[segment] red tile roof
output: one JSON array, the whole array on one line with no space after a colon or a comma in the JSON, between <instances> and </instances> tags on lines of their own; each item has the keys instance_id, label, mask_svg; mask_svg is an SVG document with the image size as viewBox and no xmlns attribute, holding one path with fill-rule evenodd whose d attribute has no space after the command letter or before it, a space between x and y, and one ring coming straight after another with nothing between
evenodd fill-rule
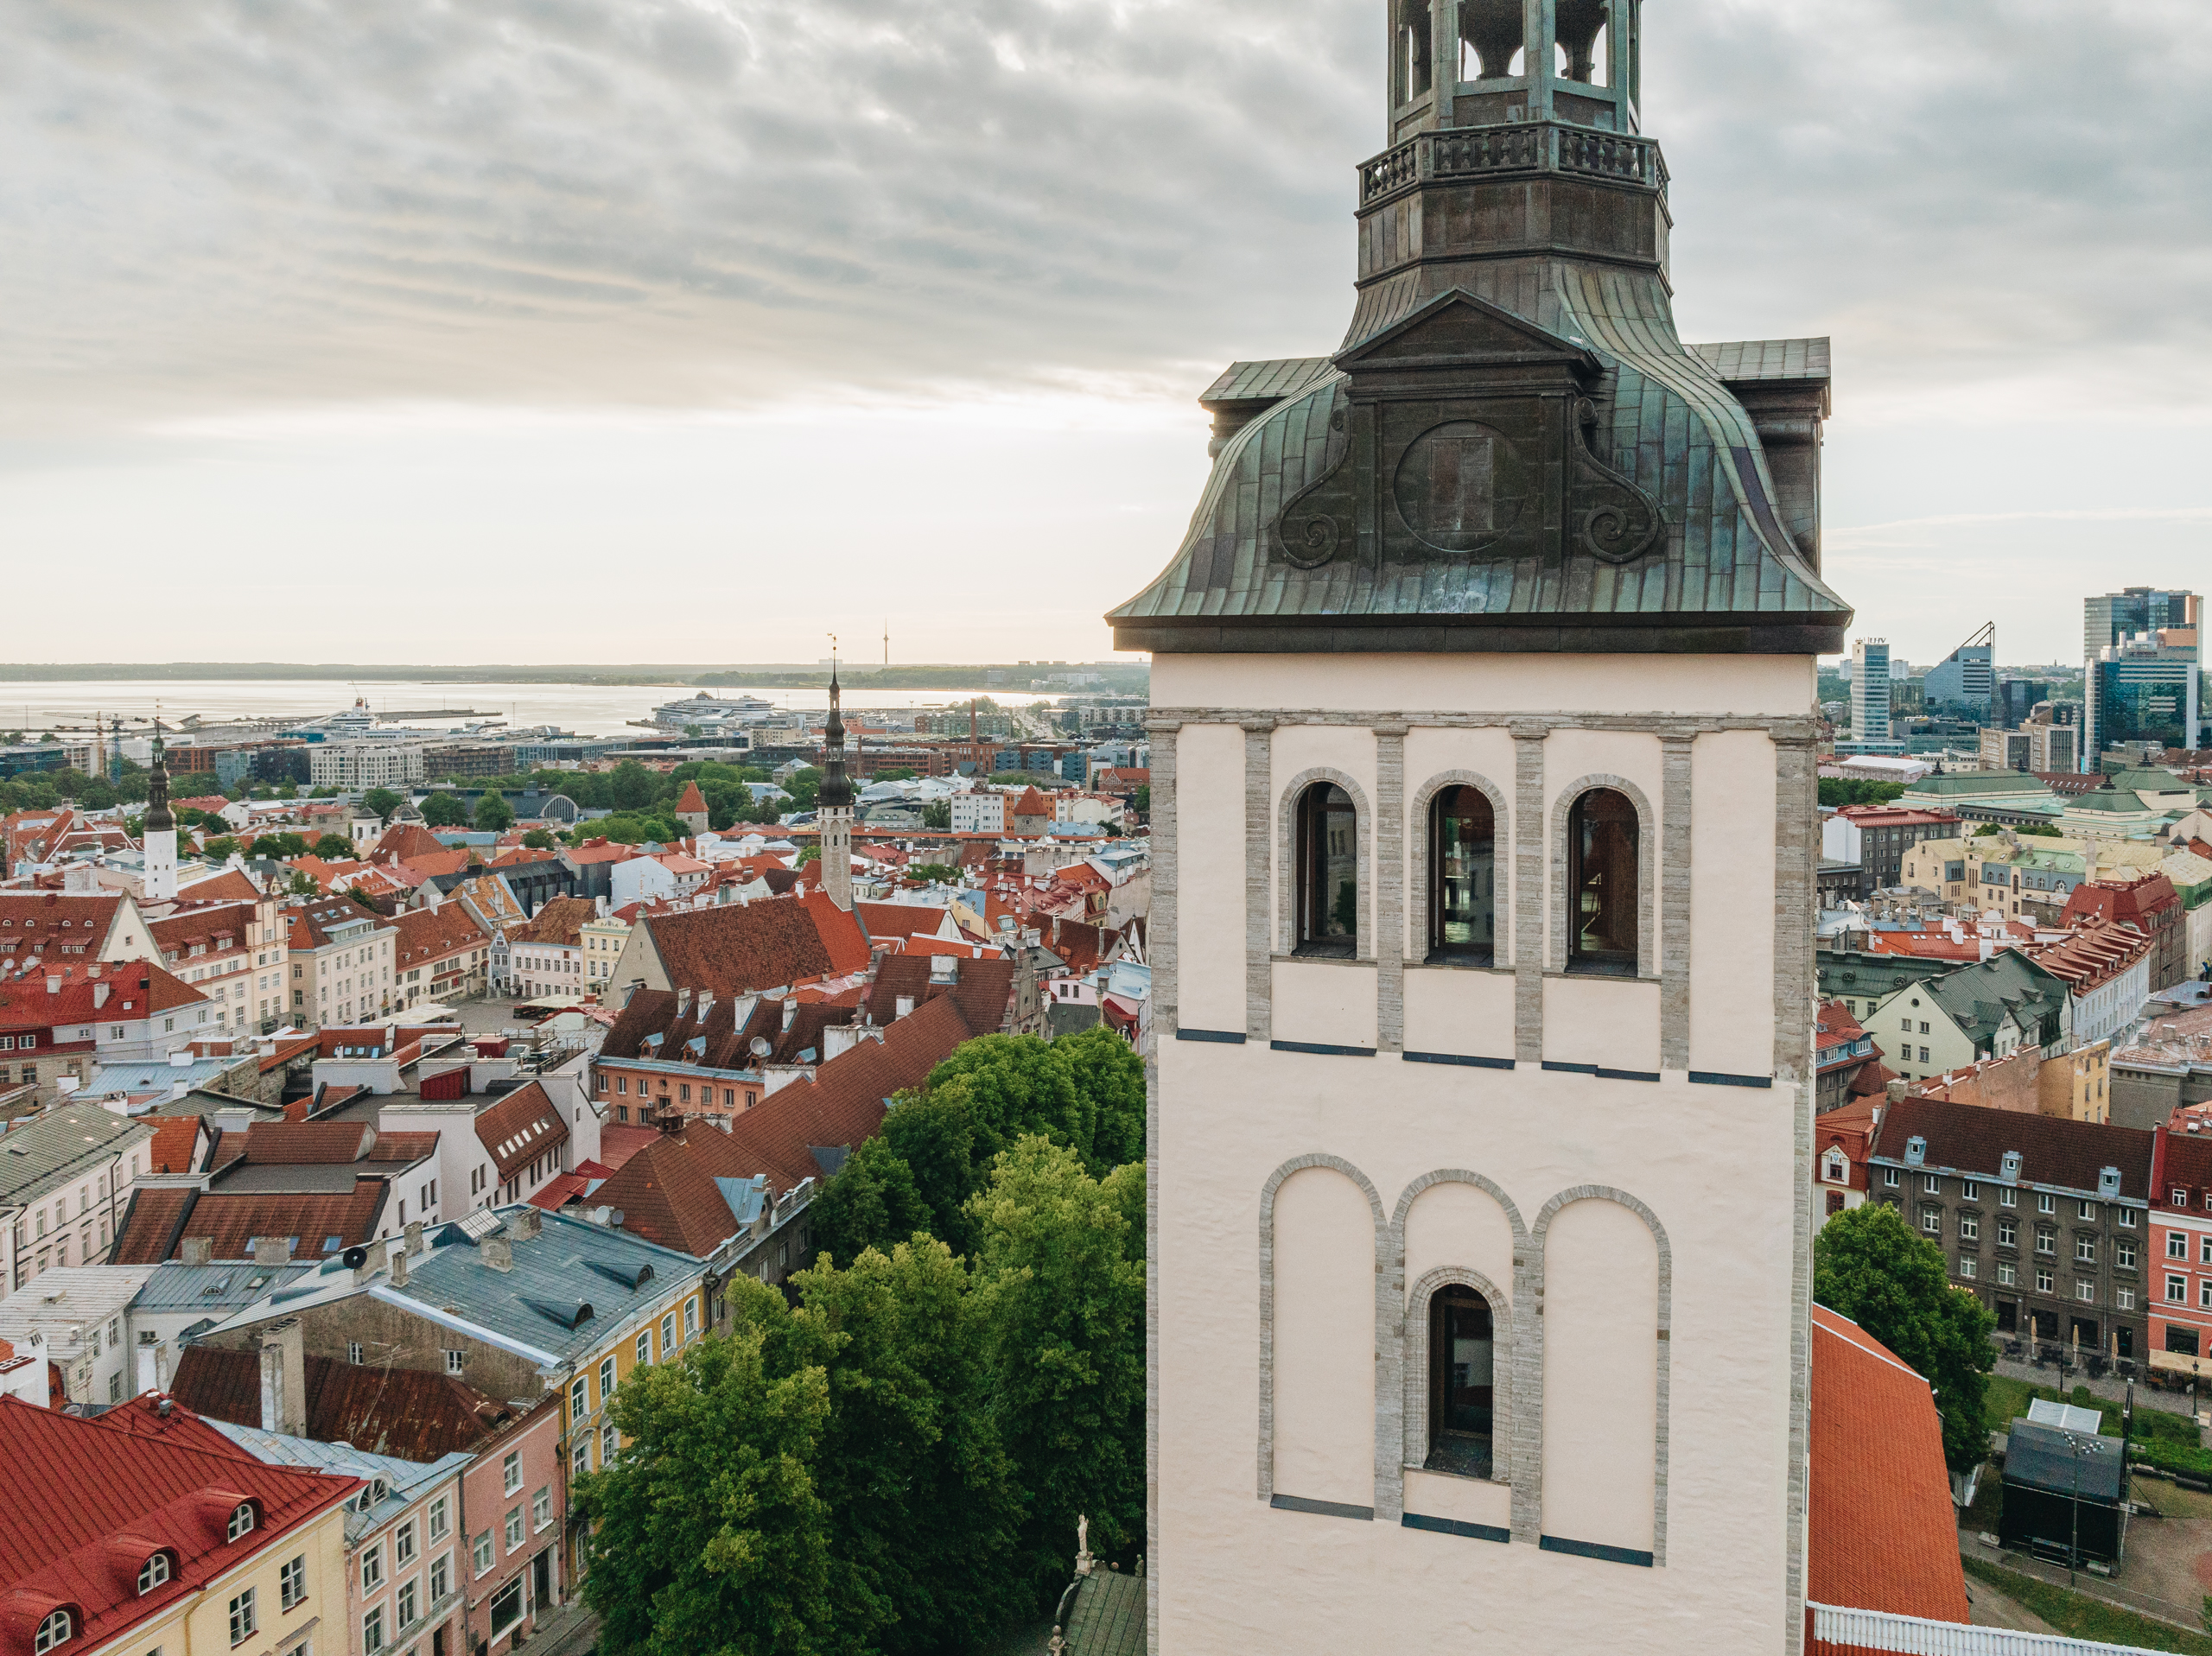
<instances>
[{"instance_id":1,"label":"red tile roof","mask_svg":"<svg viewBox=\"0 0 2212 1656\"><path fill-rule=\"evenodd\" d=\"M237 869L227 869L219 874L181 886L177 894L181 902L257 901L262 895L245 874Z\"/></svg>"},{"instance_id":2,"label":"red tile roof","mask_svg":"<svg viewBox=\"0 0 2212 1656\"><path fill-rule=\"evenodd\" d=\"M896 955L882 958L865 1001L868 1015L878 1025L892 1025L898 1018L898 1000L910 996L918 1007L938 997L949 996L959 1005L963 1022L975 1034L1000 1033L1005 1025L1013 993L1016 970L1014 963L1002 957L959 961L954 982L948 984L932 980L930 957L920 955Z\"/></svg>"},{"instance_id":3,"label":"red tile roof","mask_svg":"<svg viewBox=\"0 0 2212 1656\"><path fill-rule=\"evenodd\" d=\"M134 1191L111 1263L151 1264L178 1256L184 1239L207 1237L215 1259L250 1258L254 1237L294 1237L293 1259L316 1260L369 1240L386 1196L385 1179L357 1176L350 1193L205 1191L143 1186Z\"/></svg>"},{"instance_id":4,"label":"red tile roof","mask_svg":"<svg viewBox=\"0 0 2212 1656\"><path fill-rule=\"evenodd\" d=\"M1929 1383L1853 1323L1821 1305L1812 1310L1810 1431L1807 1596L1813 1602L1964 1623L1969 1615L1939 1418Z\"/></svg>"},{"instance_id":5,"label":"red tile roof","mask_svg":"<svg viewBox=\"0 0 2212 1656\"><path fill-rule=\"evenodd\" d=\"M486 946L489 937L461 903L448 902L431 909L411 910L397 917L397 935L394 940L395 969L403 969L447 957L457 952Z\"/></svg>"},{"instance_id":6,"label":"red tile roof","mask_svg":"<svg viewBox=\"0 0 2212 1656\"><path fill-rule=\"evenodd\" d=\"M866 968L871 952L856 921L817 891L796 899L779 898L682 912L644 916L642 921L673 987L709 989L721 998L788 986Z\"/></svg>"},{"instance_id":7,"label":"red tile roof","mask_svg":"<svg viewBox=\"0 0 2212 1656\"><path fill-rule=\"evenodd\" d=\"M709 807L695 780L688 780L674 809L678 816L692 814L707 814Z\"/></svg>"},{"instance_id":8,"label":"red tile roof","mask_svg":"<svg viewBox=\"0 0 2212 1656\"><path fill-rule=\"evenodd\" d=\"M512 1092L474 1118L474 1133L496 1164L499 1179L503 1182L568 1140L570 1133L562 1114L539 1082L534 1081Z\"/></svg>"},{"instance_id":9,"label":"red tile roof","mask_svg":"<svg viewBox=\"0 0 2212 1656\"><path fill-rule=\"evenodd\" d=\"M155 1129L155 1137L150 1145L150 1171L156 1173L181 1173L198 1171L194 1164L194 1149L207 1124L198 1116L173 1116L149 1115L140 1118L142 1123Z\"/></svg>"},{"instance_id":10,"label":"red tile roof","mask_svg":"<svg viewBox=\"0 0 2212 1656\"><path fill-rule=\"evenodd\" d=\"M2069 922L2093 915L2136 925L2146 936L2158 930L2158 917L2170 910L2179 910L2180 898L2170 879L2164 872L2153 872L2131 880L2085 880L2070 893L2063 917Z\"/></svg>"},{"instance_id":11,"label":"red tile roof","mask_svg":"<svg viewBox=\"0 0 2212 1656\"><path fill-rule=\"evenodd\" d=\"M446 849L424 826L413 823L397 823L386 828L372 847L370 853L372 860L411 860L419 857L446 855Z\"/></svg>"},{"instance_id":12,"label":"red tile roof","mask_svg":"<svg viewBox=\"0 0 2212 1656\"><path fill-rule=\"evenodd\" d=\"M310 1354L305 1357L308 1437L417 1462L431 1462L448 1453L470 1451L516 1416L516 1410L440 1373L382 1365L353 1366ZM259 1356L255 1351L225 1349L198 1342L183 1349L172 1382L171 1396L209 1418L257 1427L261 1424Z\"/></svg>"},{"instance_id":13,"label":"red tile roof","mask_svg":"<svg viewBox=\"0 0 2212 1656\"><path fill-rule=\"evenodd\" d=\"M576 947L579 942L579 928L595 917L595 904L589 898L557 897L548 899L528 922L510 930L511 942L551 946Z\"/></svg>"},{"instance_id":14,"label":"red tile roof","mask_svg":"<svg viewBox=\"0 0 2212 1656\"><path fill-rule=\"evenodd\" d=\"M187 953L196 944L213 951L242 948L256 919L256 907L249 902L213 904L179 909L168 916L149 923L149 931L155 943L165 955Z\"/></svg>"},{"instance_id":15,"label":"red tile roof","mask_svg":"<svg viewBox=\"0 0 2212 1656\"><path fill-rule=\"evenodd\" d=\"M854 1146L879 1130L885 1112L885 1099L923 1083L931 1069L957 1046L978 1033L995 1032L995 1023L979 1030L967 1023L954 996L940 996L890 1025L881 1041L868 1040L819 1068L814 1078L792 1082L733 1120L728 1134L709 1126L683 1135L702 1145L735 1177L766 1173L779 1193L820 1173L810 1147ZM594 1193L594 1198L628 1209L614 1189L627 1167Z\"/></svg>"},{"instance_id":16,"label":"red tile roof","mask_svg":"<svg viewBox=\"0 0 2212 1656\"><path fill-rule=\"evenodd\" d=\"M225 1139L243 1139L242 1153L250 1164L259 1165L340 1164L367 1161L412 1164L435 1151L437 1133L380 1133L372 1124L359 1121L254 1122L241 1134L225 1133Z\"/></svg>"},{"instance_id":17,"label":"red tile roof","mask_svg":"<svg viewBox=\"0 0 2212 1656\"><path fill-rule=\"evenodd\" d=\"M115 1422L68 1416L0 1398L0 1462L10 1469L11 1496L0 1517L0 1640L29 1653L33 1628L54 1608L74 1606L79 1627L65 1648L99 1646L184 1600L361 1488L361 1480L264 1464L239 1451L226 1455L212 1450L197 1423L165 1434L159 1421ZM138 1564L163 1548L174 1553L170 1582L142 1596L137 1590ZM234 1543L226 1535L234 1508L250 1501L256 1508L254 1527Z\"/></svg>"},{"instance_id":18,"label":"red tile roof","mask_svg":"<svg viewBox=\"0 0 2212 1656\"><path fill-rule=\"evenodd\" d=\"M104 965L95 961L32 963L13 980L0 980L0 1024L42 1025L71 1022L137 1021L159 1013L205 1004L207 998L160 967L141 961ZM59 988L50 992L46 986L48 979L59 979ZM103 999L98 992L104 986L108 993Z\"/></svg>"}]
</instances>

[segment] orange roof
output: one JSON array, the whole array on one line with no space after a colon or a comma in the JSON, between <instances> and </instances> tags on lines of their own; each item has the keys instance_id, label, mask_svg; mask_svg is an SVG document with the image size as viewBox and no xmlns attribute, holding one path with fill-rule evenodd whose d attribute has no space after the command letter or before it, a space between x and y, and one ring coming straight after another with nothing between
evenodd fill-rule
<instances>
[{"instance_id":1,"label":"orange roof","mask_svg":"<svg viewBox=\"0 0 2212 1656\"><path fill-rule=\"evenodd\" d=\"M675 809L679 816L689 814L707 814L709 808L695 781L687 781Z\"/></svg>"},{"instance_id":2,"label":"orange roof","mask_svg":"<svg viewBox=\"0 0 2212 1656\"><path fill-rule=\"evenodd\" d=\"M200 1117L147 1115L139 1120L156 1130L150 1150L150 1168L156 1173L181 1173L197 1171L193 1164L194 1151L203 1126Z\"/></svg>"},{"instance_id":3,"label":"orange roof","mask_svg":"<svg viewBox=\"0 0 2212 1656\"><path fill-rule=\"evenodd\" d=\"M1851 1321L1817 1304L1812 1310L1810 1475L1807 1596L1813 1602L1963 1623L1969 1619L1941 1425L1928 1382Z\"/></svg>"}]
</instances>

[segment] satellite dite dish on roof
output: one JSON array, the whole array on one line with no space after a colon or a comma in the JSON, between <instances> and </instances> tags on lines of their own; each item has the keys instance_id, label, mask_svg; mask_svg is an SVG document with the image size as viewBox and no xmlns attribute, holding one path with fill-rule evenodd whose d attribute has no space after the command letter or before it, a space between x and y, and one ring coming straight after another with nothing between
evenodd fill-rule
<instances>
[{"instance_id":1,"label":"satellite dite dish on roof","mask_svg":"<svg viewBox=\"0 0 2212 1656\"><path fill-rule=\"evenodd\" d=\"M766 1058L772 1050L772 1044L764 1037L754 1037L749 1044L749 1050L756 1058Z\"/></svg>"},{"instance_id":2,"label":"satellite dite dish on roof","mask_svg":"<svg viewBox=\"0 0 2212 1656\"><path fill-rule=\"evenodd\" d=\"M346 1248L340 1257L344 1266L351 1270L359 1270L367 1264L370 1255L365 1247L355 1246Z\"/></svg>"}]
</instances>

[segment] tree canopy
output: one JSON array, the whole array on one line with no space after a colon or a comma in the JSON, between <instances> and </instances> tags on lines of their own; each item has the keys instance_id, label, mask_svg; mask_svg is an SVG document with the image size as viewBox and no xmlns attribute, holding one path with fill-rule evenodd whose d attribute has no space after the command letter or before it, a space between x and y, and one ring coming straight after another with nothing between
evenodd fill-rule
<instances>
[{"instance_id":1,"label":"tree canopy","mask_svg":"<svg viewBox=\"0 0 2212 1656\"><path fill-rule=\"evenodd\" d=\"M404 802L404 796L388 788L378 787L367 790L361 797L362 809L387 823L392 815Z\"/></svg>"},{"instance_id":2,"label":"tree canopy","mask_svg":"<svg viewBox=\"0 0 2212 1656\"><path fill-rule=\"evenodd\" d=\"M1945 1255L1937 1245L1915 1234L1894 1204L1870 1202L1828 1218L1815 1239L1814 1298L1854 1323L1930 1382L1942 1422L1945 1457L1952 1471L1966 1472L1987 1457L1986 1379L1994 1364L1994 1314L1974 1294L1949 1285Z\"/></svg>"},{"instance_id":3,"label":"tree canopy","mask_svg":"<svg viewBox=\"0 0 2212 1656\"><path fill-rule=\"evenodd\" d=\"M439 791L429 794L421 808L425 824L431 828L465 827L468 821L468 813L461 802L450 792Z\"/></svg>"},{"instance_id":4,"label":"tree canopy","mask_svg":"<svg viewBox=\"0 0 2212 1656\"><path fill-rule=\"evenodd\" d=\"M607 1656L755 1652L932 1656L1046 1608L1065 1583L1077 1513L1090 1516L1094 1551L1128 1560L1145 1546L1143 1075L1128 1046L1103 1029L1055 1043L992 1036L960 1047L849 1158L810 1210L819 1261L791 1279L796 1302L741 1273L728 1284L732 1335L694 1343L677 1361L632 1372L611 1405L626 1445L608 1468L577 1480L572 1502L587 1526L585 1597L601 1614Z\"/></svg>"},{"instance_id":5,"label":"tree canopy","mask_svg":"<svg viewBox=\"0 0 2212 1656\"><path fill-rule=\"evenodd\" d=\"M487 791L479 799L474 815L474 826L480 832L499 833L512 827L516 820L512 809L503 796L496 791Z\"/></svg>"},{"instance_id":6,"label":"tree canopy","mask_svg":"<svg viewBox=\"0 0 2212 1656\"><path fill-rule=\"evenodd\" d=\"M1846 806L1888 803L1900 796L1905 790L1904 784L1847 778L1825 777L1818 781L1818 803L1822 806L1835 808Z\"/></svg>"}]
</instances>

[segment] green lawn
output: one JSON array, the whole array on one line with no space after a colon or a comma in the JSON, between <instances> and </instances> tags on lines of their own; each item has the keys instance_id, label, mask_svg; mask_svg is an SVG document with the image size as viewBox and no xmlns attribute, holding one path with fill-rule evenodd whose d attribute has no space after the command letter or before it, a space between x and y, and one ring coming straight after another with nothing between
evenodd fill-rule
<instances>
[{"instance_id":1,"label":"green lawn","mask_svg":"<svg viewBox=\"0 0 2212 1656\"><path fill-rule=\"evenodd\" d=\"M2064 1635L2094 1641L2160 1651L2183 1653L2188 1656L2212 1656L2212 1636L2188 1632L2103 1601L1966 1556L1961 1561L1967 1572L1990 1583Z\"/></svg>"},{"instance_id":2,"label":"green lawn","mask_svg":"<svg viewBox=\"0 0 2212 1656\"><path fill-rule=\"evenodd\" d=\"M2102 1417L2101 1432L2117 1437L2121 1430L2121 1405L2092 1395L2086 1387L2076 1386L2070 1394L2050 1386L2037 1386L2020 1380L1993 1374L1986 1381L1987 1418L1992 1430L2005 1430L2012 1419L2027 1414L2031 1402L2041 1399L2099 1409ZM2163 1441L2195 1449L2198 1443L2197 1429L2192 1416L2139 1405L2134 1417L2134 1437Z\"/></svg>"}]
</instances>

